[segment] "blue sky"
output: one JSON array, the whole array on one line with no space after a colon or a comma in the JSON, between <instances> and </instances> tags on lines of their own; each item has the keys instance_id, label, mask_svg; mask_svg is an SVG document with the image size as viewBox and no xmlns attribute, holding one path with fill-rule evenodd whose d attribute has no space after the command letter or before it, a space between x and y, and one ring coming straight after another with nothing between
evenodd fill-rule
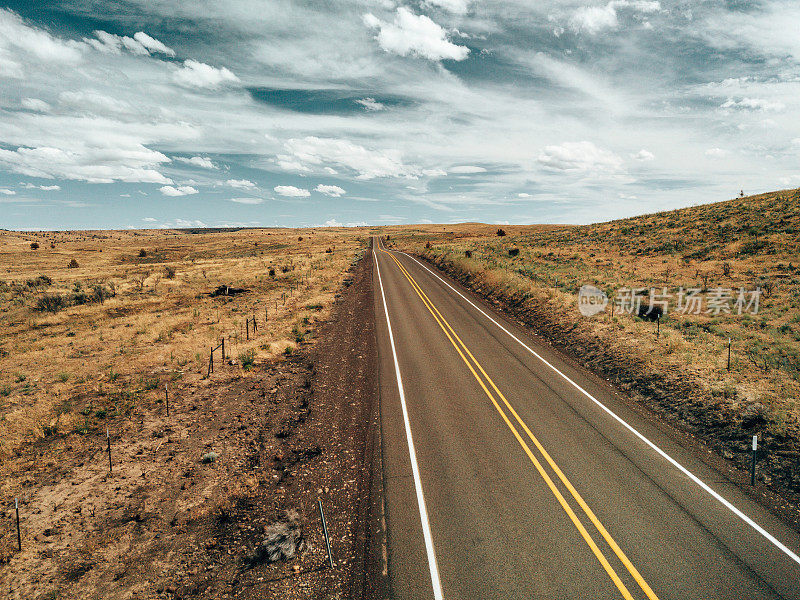
<instances>
[{"instance_id":1,"label":"blue sky","mask_svg":"<svg viewBox=\"0 0 800 600\"><path fill-rule=\"evenodd\" d=\"M209 226L302 226L438 222L584 223L725 199L738 194L800 186L800 3L786 0L606 0L602 1L338 0L334 2L287 0L30 0L0 7L0 228L43 229Z\"/></svg>"}]
</instances>

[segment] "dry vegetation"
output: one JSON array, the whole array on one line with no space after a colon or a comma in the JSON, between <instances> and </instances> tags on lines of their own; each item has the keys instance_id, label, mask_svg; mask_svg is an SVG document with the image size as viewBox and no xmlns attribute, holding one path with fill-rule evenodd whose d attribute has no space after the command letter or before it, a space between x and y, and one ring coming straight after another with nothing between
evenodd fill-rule
<instances>
[{"instance_id":1,"label":"dry vegetation","mask_svg":"<svg viewBox=\"0 0 800 600\"><path fill-rule=\"evenodd\" d=\"M794 492L800 492L800 222L800 190L791 190L588 226L564 227L506 227L501 237L495 227L473 225L396 231L390 236L398 248L411 250L439 265L483 295L500 302L543 333L566 346L587 363L691 431L698 432L724 455L746 466L750 437L759 434L764 454L761 465L762 480ZM680 287L707 290L718 288L762 289L758 314L693 314L669 313L661 323L661 336L656 338L656 325L634 315L605 312L595 317L582 317L577 310L577 293L582 284L594 284L612 296L621 288L666 288L674 294ZM727 370L727 339L732 339L732 370ZM674 312L675 296L669 306Z\"/></svg>"},{"instance_id":2,"label":"dry vegetation","mask_svg":"<svg viewBox=\"0 0 800 600\"><path fill-rule=\"evenodd\" d=\"M206 377L210 347L227 338L226 354L245 366L289 352L310 333L312 323L325 318L343 274L368 238L355 232L298 230L244 230L233 232L138 231L132 232L0 233L0 356L3 366L0 376L0 459L33 438L67 432L85 434L108 426L113 419L130 417L138 405L161 402L165 382L178 388ZM210 293L223 284L248 290L240 295L211 297ZM255 316L259 330L246 341L245 319Z\"/></svg>"}]
</instances>

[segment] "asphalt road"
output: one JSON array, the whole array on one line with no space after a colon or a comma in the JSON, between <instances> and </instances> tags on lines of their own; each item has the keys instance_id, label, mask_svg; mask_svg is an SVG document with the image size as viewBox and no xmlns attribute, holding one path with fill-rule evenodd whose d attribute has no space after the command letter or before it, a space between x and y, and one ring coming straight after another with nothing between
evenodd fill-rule
<instances>
[{"instance_id":1,"label":"asphalt road","mask_svg":"<svg viewBox=\"0 0 800 600\"><path fill-rule=\"evenodd\" d=\"M395 598L499 599L568 598L733 599L800 598L800 536L752 500L653 423L615 395L610 387L453 284L405 254L380 250L376 239L375 301L380 366L382 443L390 584Z\"/></svg>"}]
</instances>

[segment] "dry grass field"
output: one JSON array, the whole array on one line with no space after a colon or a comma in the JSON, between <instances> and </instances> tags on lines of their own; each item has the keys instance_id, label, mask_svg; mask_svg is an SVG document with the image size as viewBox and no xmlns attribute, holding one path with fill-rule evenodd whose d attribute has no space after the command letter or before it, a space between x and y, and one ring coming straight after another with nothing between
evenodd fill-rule
<instances>
[{"instance_id":1,"label":"dry grass field","mask_svg":"<svg viewBox=\"0 0 800 600\"><path fill-rule=\"evenodd\" d=\"M261 230L0 232L0 497L0 580L9 598L156 598L237 593L237 597L293 596L293 589L317 589L322 595L339 593L349 585L347 568L328 575L315 567L324 560L314 510L318 488L332 508L355 505L363 491L351 481L338 481L337 473L357 468L355 447L362 443L360 405L354 401L342 408L337 389L314 389L314 368L351 356L349 340L336 353L313 354L321 327L342 322L329 319L341 300L370 292L368 263L358 263L369 243L369 229ZM298 564L263 564L242 573L268 525L285 518L286 511L298 511L311 546L301 557L307 573L299 579L287 577ZM342 557L354 552L355 526L335 521ZM23 548L18 552L14 516L14 497L20 502ZM216 350L213 374L209 374L209 352L225 338L226 360ZM106 455L106 431L110 432L114 465L110 473ZM359 264L362 284L350 287ZM166 413L165 386L169 386L171 414ZM230 294L212 294L221 287Z\"/></svg>"},{"instance_id":2,"label":"dry grass field","mask_svg":"<svg viewBox=\"0 0 800 600\"><path fill-rule=\"evenodd\" d=\"M226 352L241 368L289 352L308 334L312 322L325 318L344 272L369 238L361 232L342 230L284 230L276 229L209 232L165 231L26 233L0 232L0 360L0 458L14 452L25 440L65 432L87 433L105 428L113 418L129 416L139 403L162 402L165 384L176 386L206 378L210 348L226 338ZM248 290L240 295L213 297L209 294L222 284ZM257 329L247 341L246 320L255 317ZM222 356L216 351L218 372Z\"/></svg>"},{"instance_id":3,"label":"dry grass field","mask_svg":"<svg viewBox=\"0 0 800 600\"><path fill-rule=\"evenodd\" d=\"M391 239L397 248L421 254L484 295L505 305L508 309L591 366L689 430L697 432L726 457L746 466L751 436L758 433L764 453L759 467L763 481L800 493L800 257L800 190L790 190L588 226L562 227L504 227L506 235L498 236L498 227L471 225L394 231ZM656 323L619 310L624 288L639 289L644 304L649 303L649 290L668 291L669 307L656 338ZM578 290L589 283L605 291L611 300L605 312L595 316L581 316L577 304ZM679 290L697 289L704 302L699 310L677 311ZM739 289L744 287L746 304L752 299L751 291L761 288L757 313L744 304L741 316L736 305ZM724 299L717 310L709 299L715 295ZM729 338L732 346L730 371L727 352Z\"/></svg>"}]
</instances>

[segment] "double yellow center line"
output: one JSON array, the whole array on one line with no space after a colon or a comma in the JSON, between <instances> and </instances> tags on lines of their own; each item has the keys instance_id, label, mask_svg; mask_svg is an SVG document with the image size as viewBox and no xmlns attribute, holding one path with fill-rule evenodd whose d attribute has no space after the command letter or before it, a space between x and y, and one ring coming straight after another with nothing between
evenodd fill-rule
<instances>
[{"instance_id":1,"label":"double yellow center line","mask_svg":"<svg viewBox=\"0 0 800 600\"><path fill-rule=\"evenodd\" d=\"M477 381L567 515L622 595L626 600L634 600L632 595L579 519L576 514L519 431L518 426L523 431L583 511L617 557L650 600L658 600L657 596L627 557L539 441L530 430L452 327L428 297L413 277L393 254L384 250L379 245L379 250L390 257L400 269ZM517 425L508 417L510 413Z\"/></svg>"}]
</instances>

